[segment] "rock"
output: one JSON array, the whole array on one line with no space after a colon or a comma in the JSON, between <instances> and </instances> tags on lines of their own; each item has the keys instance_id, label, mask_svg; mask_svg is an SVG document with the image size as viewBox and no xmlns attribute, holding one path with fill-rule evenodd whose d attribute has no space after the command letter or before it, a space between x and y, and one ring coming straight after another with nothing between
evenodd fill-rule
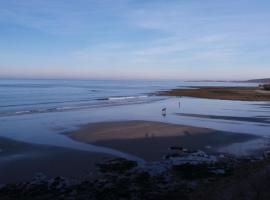
<instances>
[{"instance_id":1,"label":"rock","mask_svg":"<svg viewBox=\"0 0 270 200\"><path fill-rule=\"evenodd\" d=\"M221 154L220 153L219 158L225 158L225 155Z\"/></svg>"},{"instance_id":2,"label":"rock","mask_svg":"<svg viewBox=\"0 0 270 200\"><path fill-rule=\"evenodd\" d=\"M270 150L266 150L268 151L264 151L263 155L266 159L267 158L270 156Z\"/></svg>"},{"instance_id":3,"label":"rock","mask_svg":"<svg viewBox=\"0 0 270 200\"><path fill-rule=\"evenodd\" d=\"M170 150L174 150L183 151L184 148L183 147L173 146L168 149Z\"/></svg>"},{"instance_id":4,"label":"rock","mask_svg":"<svg viewBox=\"0 0 270 200\"><path fill-rule=\"evenodd\" d=\"M45 174L41 173L36 173L30 183L33 184L40 184L45 182L48 181L48 178Z\"/></svg>"},{"instance_id":5,"label":"rock","mask_svg":"<svg viewBox=\"0 0 270 200\"><path fill-rule=\"evenodd\" d=\"M45 174L40 173L36 174L33 180L29 183L20 183L6 186L0 189L0 199L7 199L4 197L12 197L10 199L101 199L148 199L188 199L185 197L198 188L203 184L213 182L224 176L228 176L232 174L237 165L245 164L245 160L232 157L226 154L226 157L222 154L218 156L209 155L202 151L192 151L178 147L173 149L177 152L167 155L167 160L162 160L158 162L148 162L138 165L135 161L131 161L121 158L114 159L98 164L99 170L103 173L98 173L94 180L92 179L82 181L70 182L73 181L62 177L57 177L53 179L48 179ZM270 156L270 151L264 153ZM173 193L177 196L172 196ZM248 159L249 163L252 161Z\"/></svg>"},{"instance_id":6,"label":"rock","mask_svg":"<svg viewBox=\"0 0 270 200\"><path fill-rule=\"evenodd\" d=\"M218 175L222 175L226 173L224 169L215 169L217 170L213 170L212 172Z\"/></svg>"},{"instance_id":7,"label":"rock","mask_svg":"<svg viewBox=\"0 0 270 200\"><path fill-rule=\"evenodd\" d=\"M184 179L192 179L190 180L196 179L200 179L204 177L209 177L209 171L207 167L208 166L202 165L195 165L187 163L186 164L174 165L172 169L173 173L177 176L179 176Z\"/></svg>"},{"instance_id":8,"label":"rock","mask_svg":"<svg viewBox=\"0 0 270 200\"><path fill-rule=\"evenodd\" d=\"M171 153L173 154L168 154L164 156L165 161L167 159L176 158L174 157L178 157L181 155L178 153Z\"/></svg>"},{"instance_id":9,"label":"rock","mask_svg":"<svg viewBox=\"0 0 270 200\"><path fill-rule=\"evenodd\" d=\"M49 184L49 188L53 190L61 190L65 189L68 185L68 181L63 177L57 177L53 179L48 182Z\"/></svg>"},{"instance_id":10,"label":"rock","mask_svg":"<svg viewBox=\"0 0 270 200\"><path fill-rule=\"evenodd\" d=\"M173 165L190 164L194 165L199 164L206 163L211 164L217 162L217 158L214 156L210 156L205 153L206 152L200 151L194 151L196 152L188 153L184 154L179 157L171 158Z\"/></svg>"},{"instance_id":11,"label":"rock","mask_svg":"<svg viewBox=\"0 0 270 200\"><path fill-rule=\"evenodd\" d=\"M121 158L117 158L115 159L109 160L103 163L97 164L97 165L99 168L100 172L105 173L112 172L121 173L129 170L137 166L138 165L137 162L128 160Z\"/></svg>"}]
</instances>

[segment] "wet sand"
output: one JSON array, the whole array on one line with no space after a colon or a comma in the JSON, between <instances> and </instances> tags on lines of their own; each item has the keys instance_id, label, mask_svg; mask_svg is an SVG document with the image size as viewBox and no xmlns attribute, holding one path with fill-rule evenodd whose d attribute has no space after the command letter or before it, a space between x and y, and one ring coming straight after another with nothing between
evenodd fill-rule
<instances>
[{"instance_id":1,"label":"wet sand","mask_svg":"<svg viewBox=\"0 0 270 200\"><path fill-rule=\"evenodd\" d=\"M168 148L174 146L180 146L185 148L197 150L198 149L211 153L215 153L219 148L236 143L246 142L246 141L258 139L258 137L245 134L240 134L220 131L204 128L200 128L189 126L169 124L167 123L144 121L126 121L122 122L109 122L89 124L82 127L79 130L66 134L73 139L83 142L116 149L142 158L148 161L158 161L165 155L171 152Z\"/></svg>"},{"instance_id":2,"label":"wet sand","mask_svg":"<svg viewBox=\"0 0 270 200\"><path fill-rule=\"evenodd\" d=\"M199 88L178 89L168 90L170 91L164 91L157 93L157 95L162 96L183 96L187 97L206 98L210 99L229 100L252 101L270 101L270 91L267 91L262 89L258 87L197 87Z\"/></svg>"},{"instance_id":3,"label":"wet sand","mask_svg":"<svg viewBox=\"0 0 270 200\"><path fill-rule=\"evenodd\" d=\"M16 182L25 181L29 181L37 173L42 173L50 177L63 176L72 178L81 179L87 178L87 175L94 172L96 167L95 164L103 161L112 157L107 155L87 152L51 146L31 144L12 140L4 138L0 138L0 184L12 183Z\"/></svg>"},{"instance_id":4,"label":"wet sand","mask_svg":"<svg viewBox=\"0 0 270 200\"><path fill-rule=\"evenodd\" d=\"M270 116L264 117L242 117L228 116L210 115L197 114L181 113L175 113L175 115L182 116L192 117L195 118L208 119L225 120L232 121L249 122L259 123L270 124L269 117Z\"/></svg>"},{"instance_id":5,"label":"wet sand","mask_svg":"<svg viewBox=\"0 0 270 200\"><path fill-rule=\"evenodd\" d=\"M159 161L167 154L172 152L167 148L174 146L180 146L186 148L195 150L200 149L209 153L217 153L219 148L237 143L256 140L258 137L245 134L238 134L203 128L147 121L124 121L122 122L105 122L89 124L83 126L77 131L66 133L67 136L84 143L89 143L114 149L140 157L148 161ZM82 151L52 146L26 143L4 138L0 138L0 184L25 181L29 180L37 173L43 173L49 177L62 176L78 179L90 178L96 171L96 163L112 158L112 156L98 153Z\"/></svg>"}]
</instances>

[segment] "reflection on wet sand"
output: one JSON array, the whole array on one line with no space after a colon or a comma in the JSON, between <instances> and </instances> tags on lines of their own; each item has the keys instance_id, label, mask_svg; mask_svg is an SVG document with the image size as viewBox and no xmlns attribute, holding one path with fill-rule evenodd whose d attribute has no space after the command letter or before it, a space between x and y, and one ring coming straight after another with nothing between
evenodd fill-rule
<instances>
[{"instance_id":1,"label":"reflection on wet sand","mask_svg":"<svg viewBox=\"0 0 270 200\"><path fill-rule=\"evenodd\" d=\"M70 138L83 142L93 144L119 150L142 158L148 161L156 161L160 159L169 152L169 148L173 146L179 146L190 149L201 149L207 152L215 153L219 148L237 143L240 143L254 140L260 138L258 137L246 134L241 134L219 131L211 129L201 128L157 122L143 121L124 121L122 122L109 122L88 124L82 127L78 130L67 134ZM234 151L231 152L232 154L239 155L238 149L234 147ZM241 152L244 147L241 145ZM250 147L248 144L246 148Z\"/></svg>"}]
</instances>

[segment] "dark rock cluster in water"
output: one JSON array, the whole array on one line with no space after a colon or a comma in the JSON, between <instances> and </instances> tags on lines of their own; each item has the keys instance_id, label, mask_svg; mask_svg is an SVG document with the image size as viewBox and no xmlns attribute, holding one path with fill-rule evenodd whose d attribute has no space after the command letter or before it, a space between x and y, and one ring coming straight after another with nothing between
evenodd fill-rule
<instances>
[{"instance_id":1,"label":"dark rock cluster in water","mask_svg":"<svg viewBox=\"0 0 270 200\"><path fill-rule=\"evenodd\" d=\"M166 158L159 162L138 165L135 161L131 161L120 158L106 161L97 165L101 174L97 178L86 181L74 181L61 177L57 177L53 179L48 179L45 175L39 174L30 182L7 185L0 189L0 200L18 199L21 200L38 199L40 200L51 199L89 200L110 199L114 200L125 199L141 200L145 199L149 200L168 199L190 199L189 195L202 185L230 176L237 166L245 161L221 155L219 156L212 156L200 151L192 151L177 147L172 147L173 153L164 157Z\"/></svg>"},{"instance_id":2,"label":"dark rock cluster in water","mask_svg":"<svg viewBox=\"0 0 270 200\"><path fill-rule=\"evenodd\" d=\"M269 90L270 92L270 84L263 84L262 86L264 90Z\"/></svg>"}]
</instances>

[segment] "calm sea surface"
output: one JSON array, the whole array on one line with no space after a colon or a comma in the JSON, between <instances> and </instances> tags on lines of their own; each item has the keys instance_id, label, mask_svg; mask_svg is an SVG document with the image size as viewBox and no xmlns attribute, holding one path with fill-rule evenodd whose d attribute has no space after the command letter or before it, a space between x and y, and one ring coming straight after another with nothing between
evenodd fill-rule
<instances>
[{"instance_id":1,"label":"calm sea surface","mask_svg":"<svg viewBox=\"0 0 270 200\"><path fill-rule=\"evenodd\" d=\"M193 86L222 85L252 85L250 84L232 83L196 82L157 81L82 81L48 80L0 80L0 116L4 116L26 114L53 112L81 109L86 109L94 107L146 102L153 100L149 94L157 91L179 87Z\"/></svg>"},{"instance_id":2,"label":"calm sea surface","mask_svg":"<svg viewBox=\"0 0 270 200\"><path fill-rule=\"evenodd\" d=\"M110 121L133 120L147 120L167 122L177 124L191 125L201 127L213 128L219 130L257 135L266 138L270 137L270 102L251 102L214 100L182 97L181 99L174 97L156 97L151 94L157 91L179 87L202 86L251 86L255 84L222 82L194 82L160 81L103 81L47 80L0 80L0 137L4 137L27 142L52 145L98 152L103 152L115 155L124 155L125 153L106 148L99 147L74 141L64 135L59 133L76 129L83 124L91 122ZM167 108L168 112L167 116L163 117L160 112L163 107Z\"/></svg>"}]
</instances>

